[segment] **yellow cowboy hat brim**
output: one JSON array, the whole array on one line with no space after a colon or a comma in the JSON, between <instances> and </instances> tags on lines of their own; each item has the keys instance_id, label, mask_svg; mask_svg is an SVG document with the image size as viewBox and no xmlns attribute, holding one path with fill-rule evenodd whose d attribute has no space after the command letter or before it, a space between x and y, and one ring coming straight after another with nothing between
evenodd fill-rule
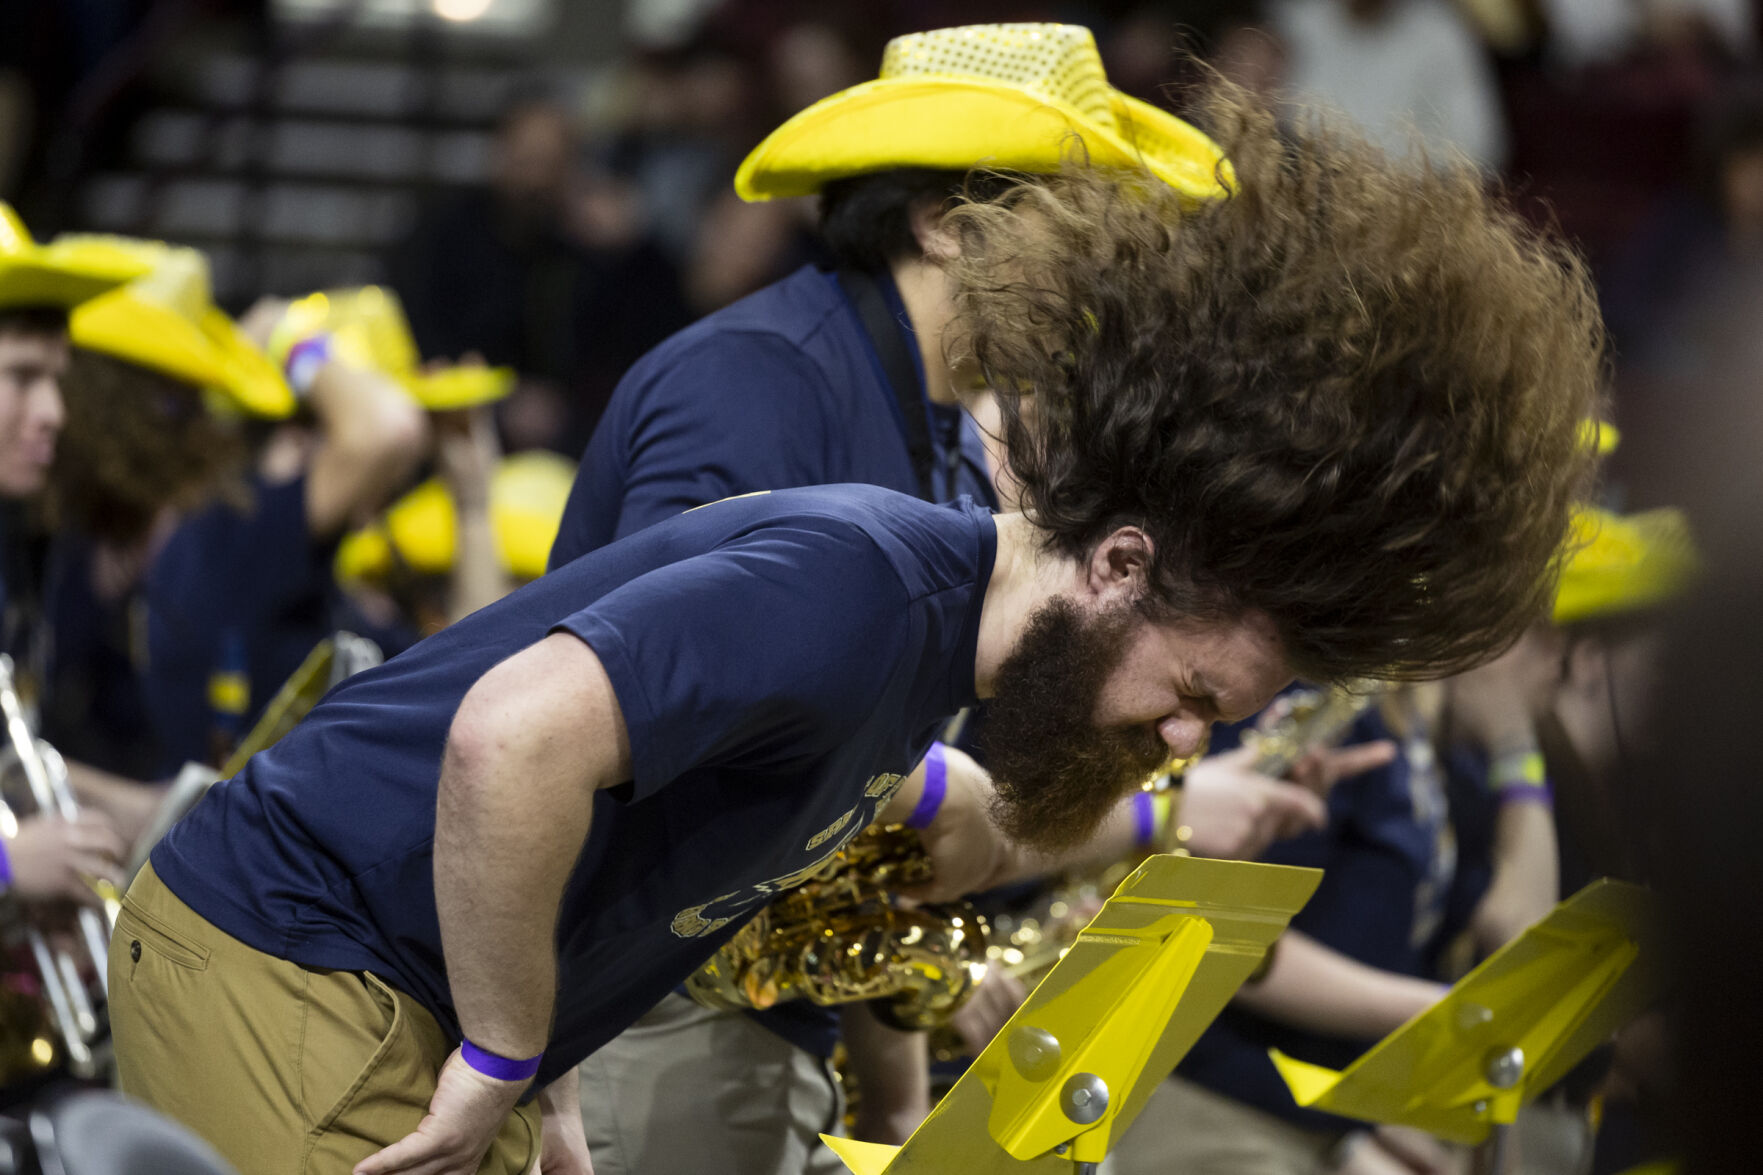
<instances>
[{"instance_id":1,"label":"yellow cowboy hat brim","mask_svg":"<svg viewBox=\"0 0 1763 1175\"><path fill-rule=\"evenodd\" d=\"M1218 147L1200 131L1169 113L1115 91L1110 96L1116 120L1132 134L1130 139L1061 104L1040 99L1006 84L957 78L883 78L861 83L804 109L770 134L744 160L734 181L738 196L751 201L814 194L830 180L900 167L920 167L962 171L983 167L1034 173L1058 172L1080 139L1089 164L1104 167L1144 167L1181 194L1199 202L1225 194L1233 176Z\"/></svg>"},{"instance_id":2,"label":"yellow cowboy hat brim","mask_svg":"<svg viewBox=\"0 0 1763 1175\"><path fill-rule=\"evenodd\" d=\"M468 366L459 366L432 372L403 376L400 381L413 398L429 411L457 411L499 401L511 393L516 383L515 371L506 367L489 368Z\"/></svg>"},{"instance_id":3,"label":"yellow cowboy hat brim","mask_svg":"<svg viewBox=\"0 0 1763 1175\"><path fill-rule=\"evenodd\" d=\"M240 410L261 418L280 419L292 415L297 402L283 375L225 313L209 305L194 320L165 304L143 298L130 286L123 286L81 304L70 315L70 339L74 345L160 372L195 386L215 389Z\"/></svg>"},{"instance_id":4,"label":"yellow cowboy hat brim","mask_svg":"<svg viewBox=\"0 0 1763 1175\"><path fill-rule=\"evenodd\" d=\"M85 235L65 236L45 245L26 245L12 253L0 252L0 307L40 306L50 308L71 308L148 272L166 247L155 242Z\"/></svg>"},{"instance_id":5,"label":"yellow cowboy hat brim","mask_svg":"<svg viewBox=\"0 0 1763 1175\"><path fill-rule=\"evenodd\" d=\"M1644 611L1670 601L1692 584L1701 564L1684 515L1673 509L1658 509L1624 517L1590 509L1575 515L1570 541L1575 544L1561 572L1551 617L1558 626Z\"/></svg>"}]
</instances>

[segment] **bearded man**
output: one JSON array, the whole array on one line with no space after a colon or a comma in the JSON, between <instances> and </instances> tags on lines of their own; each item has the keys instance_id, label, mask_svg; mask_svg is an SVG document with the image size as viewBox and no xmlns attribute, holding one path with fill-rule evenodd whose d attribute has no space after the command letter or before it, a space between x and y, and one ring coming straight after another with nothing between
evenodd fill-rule
<instances>
[{"instance_id":1,"label":"bearded man","mask_svg":"<svg viewBox=\"0 0 1763 1175\"><path fill-rule=\"evenodd\" d=\"M1193 754L1211 721L1248 717L1297 673L1317 682L1440 675L1477 662L1513 641L1548 598L1553 562L1590 462L1577 437L1598 388L1600 329L1584 268L1490 200L1472 172L1391 164L1358 140L1310 133L1286 140L1263 109L1221 93L1206 118L1234 169L1230 197L1195 207L1151 176L1094 167L1023 179L944 215L956 346L1003 396L1003 440L1024 510L996 517L966 501L943 507L873 486L799 489L728 500L671 519L582 557L335 690L294 733L211 793L161 845L125 903L112 950L113 1023L124 1090L191 1124L246 1173L283 1168L294 1153L313 1171L523 1171L542 1146L546 1171L588 1170L571 1068L677 985L769 897L799 880L868 823L917 806L903 781L951 713L986 699L1003 832L1043 848L1076 843L1165 756Z\"/></svg>"}]
</instances>

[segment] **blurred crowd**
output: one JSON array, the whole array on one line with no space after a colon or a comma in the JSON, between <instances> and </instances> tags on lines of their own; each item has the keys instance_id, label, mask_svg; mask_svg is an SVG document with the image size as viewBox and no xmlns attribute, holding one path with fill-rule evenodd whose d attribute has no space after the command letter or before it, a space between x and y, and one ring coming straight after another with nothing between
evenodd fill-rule
<instances>
[{"instance_id":1,"label":"blurred crowd","mask_svg":"<svg viewBox=\"0 0 1763 1175\"><path fill-rule=\"evenodd\" d=\"M371 637L390 655L543 572L575 466L633 364L684 327L812 264L834 266L813 197L747 203L734 194L734 169L770 128L825 97L873 78L887 39L912 30L996 20L1076 20L1093 28L1110 81L1121 91L1182 115L1193 86L1216 74L1268 99L1290 123L1344 114L1392 154L1465 161L1583 252L1599 291L1609 336L1604 523L1591 526L1553 615L1502 660L1449 682L1387 691L1352 722L1353 774L1307 759L1294 776L1264 777L1225 734L1191 784L1181 830L1196 852L1326 866L1329 880L1266 976L1211 1030L1172 1079L1118 1159L1120 1172L1326 1170L1371 1175L1462 1171L1465 1156L1416 1132L1370 1129L1293 1105L1264 1050L1342 1066L1592 877L1746 887L1743 871L1683 867L1727 831L1690 818L1649 828L1672 765L1658 747L1698 743L1697 686L1754 698L1753 672L1734 674L1719 631L1758 651L1742 625L1668 641L1665 609L1705 561L1718 588L1713 616L1754 627L1744 553L1755 546L1738 499L1757 484L1752 314L1763 304L1750 271L1763 259L1763 28L1750 0L1170 0L1148 3L879 0L859 6L772 0L628 7L618 56L591 87L533 77L504 96L483 184L427 192L368 293L267 290L253 306L213 306L201 256L160 246L74 257L95 298L65 297L72 348L29 355L30 373L59 380L65 405L29 407L41 469L10 485L0 452L5 640L89 811L63 868L14 850L14 875L25 896L86 898L80 875L122 877L127 845L157 825L186 761L223 767L318 642L339 628ZM0 225L0 256L83 226L66 207L47 207L48 180L93 164L66 156L64 130L137 82L127 66L192 19L268 20L250 4L0 5L0 196L24 214ZM1527 1124L1524 1172L1604 1172L1683 1152L1685 1133L1656 1110L1683 1071L1652 1016L1563 1084ZM885 1076L868 1086L865 1130L885 1142L929 1108L910 1081L891 1105ZM1713 784L1743 741L1743 718L1716 706L1704 814L1733 800ZM965 1029L976 1047L1021 994L992 988ZM1704 910L1696 937L1701 965L1747 967L1710 946ZM99 119L87 156L120 133Z\"/></svg>"}]
</instances>

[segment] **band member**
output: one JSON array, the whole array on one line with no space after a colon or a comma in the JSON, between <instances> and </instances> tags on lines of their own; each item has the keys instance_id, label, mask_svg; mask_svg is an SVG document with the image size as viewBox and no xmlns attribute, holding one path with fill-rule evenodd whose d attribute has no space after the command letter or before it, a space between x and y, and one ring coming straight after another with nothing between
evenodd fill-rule
<instances>
[{"instance_id":1,"label":"band member","mask_svg":"<svg viewBox=\"0 0 1763 1175\"><path fill-rule=\"evenodd\" d=\"M109 246L59 242L37 245L9 206L0 203L0 649L18 661L20 679L36 701L41 699L43 537L37 516L67 416L61 385L69 362L67 310L115 286L127 275L127 267ZM30 815L0 842L1 887L22 897L67 899L95 905L99 901L87 877L121 882L127 846L108 817L89 810L69 821Z\"/></svg>"},{"instance_id":2,"label":"band member","mask_svg":"<svg viewBox=\"0 0 1763 1175\"><path fill-rule=\"evenodd\" d=\"M194 1126L246 1172L304 1157L311 1170L522 1171L542 1145L554 1170L586 1169L573 1067L672 989L768 897L799 879L878 815L906 814L923 798L902 783L950 713L985 697L1000 834L1048 850L1079 841L1166 755L1194 753L1211 721L1247 717L1288 681L1448 674L1504 648L1546 599L1556 553L1591 464L1577 437L1598 389L1600 331L1589 282L1570 254L1533 236L1467 172L1392 164L1351 136L1306 132L1290 139L1251 101L1220 92L1207 117L1234 170L1231 197L1194 207L1157 179L1080 170L1026 179L945 215L951 300L965 350L1001 397L1001 432L1024 511L998 516L968 502L939 507L877 487L799 489L734 499L686 513L579 559L337 688L297 730L206 797L161 845L125 903L111 957L116 1047L124 1089Z\"/></svg>"},{"instance_id":3,"label":"band member","mask_svg":"<svg viewBox=\"0 0 1763 1175\"><path fill-rule=\"evenodd\" d=\"M942 502L961 495L998 507L990 468L1000 457L966 409L990 419L989 392L970 364L950 361L956 329L945 266L944 213L964 196L1002 182L967 170L978 161L1031 174L1059 171L1074 132L1104 160L1125 137L1169 190L1194 201L1222 197L1218 148L1189 124L1109 89L1089 30L1074 26L971 26L906 36L889 43L879 79L830 97L791 118L754 149L736 183L747 199L818 193L821 235L836 269L806 268L672 337L643 358L620 384L584 456L550 563L555 567L687 509L732 495L810 485L863 481ZM854 1065L865 1073L855 1134L870 1141L900 1143L928 1109L923 1043L875 1024L861 1004L839 1011L799 1001L751 1014L709 1010L674 993L583 1068L583 1115L601 1174L697 1172L707 1147L733 1175L843 1169L818 1136L842 1116L830 1064L843 1020ZM1191 778L1183 823L1197 829L1196 850L1251 852L1261 837L1321 821L1322 803L1307 789L1237 771L1226 778L1210 767ZM999 118L1000 112L1044 111L1053 77L1069 92L1107 94L1107 111ZM947 757L951 791L988 785L973 759L953 749ZM1131 850L1137 821L1123 812L1117 857ZM993 56L967 52L975 43L1008 50ZM938 880L958 895L960 874ZM670 1095L654 1096L664 1070ZM984 866L979 847L963 859Z\"/></svg>"},{"instance_id":4,"label":"band member","mask_svg":"<svg viewBox=\"0 0 1763 1175\"><path fill-rule=\"evenodd\" d=\"M211 304L205 260L192 250L173 250L139 278L83 306L71 320L75 355L68 391L80 412L67 430L70 460L57 474L57 496L72 530L61 572L59 677L83 687L65 694L122 696L133 720L104 724L113 742L126 731L127 753L147 771L169 775L187 761L219 762L315 644L332 631L332 562L341 533L405 487L430 447L428 415L398 381L348 357L321 332L295 339L279 365L265 351L286 304L266 299L237 325ZM203 406L210 396L220 397L233 419L224 427ZM77 712L61 722L71 738L90 737ZM140 468L179 470L144 480ZM144 632L132 632L133 614L144 616ZM167 494L167 482L188 492Z\"/></svg>"}]
</instances>

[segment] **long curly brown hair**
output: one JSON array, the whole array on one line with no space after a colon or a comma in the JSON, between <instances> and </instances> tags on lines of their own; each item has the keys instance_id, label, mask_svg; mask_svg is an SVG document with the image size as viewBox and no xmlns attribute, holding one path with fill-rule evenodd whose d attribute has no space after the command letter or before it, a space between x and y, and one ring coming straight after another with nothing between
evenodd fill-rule
<instances>
[{"instance_id":1,"label":"long curly brown hair","mask_svg":"<svg viewBox=\"0 0 1763 1175\"><path fill-rule=\"evenodd\" d=\"M1268 111L1240 91L1216 82L1200 99L1197 117L1223 148L1235 171L1231 197L1193 208L1148 175L1070 166L1060 175L1019 180L1000 197L963 203L947 213L962 250L950 264L958 319L950 359L977 362L1003 400L1003 435L1026 509L1056 552L1080 556L1121 524L1142 526L1154 541L1153 602L1218 616L1259 608L1273 617L1295 671L1314 680L1442 677L1507 647L1548 602L1572 503L1588 491L1594 458L1578 431L1595 410L1603 375L1604 333L1586 268L1570 248L1527 227L1465 164L1390 160L1354 133L1314 124L1283 134Z\"/></svg>"},{"instance_id":2,"label":"long curly brown hair","mask_svg":"<svg viewBox=\"0 0 1763 1175\"><path fill-rule=\"evenodd\" d=\"M112 357L75 348L62 385L67 415L50 478L48 504L52 524L70 526L102 541L126 544L145 538L161 508L189 509L215 496L234 500L245 493L242 475L247 449L239 429L209 413L199 389L160 373Z\"/></svg>"}]
</instances>

